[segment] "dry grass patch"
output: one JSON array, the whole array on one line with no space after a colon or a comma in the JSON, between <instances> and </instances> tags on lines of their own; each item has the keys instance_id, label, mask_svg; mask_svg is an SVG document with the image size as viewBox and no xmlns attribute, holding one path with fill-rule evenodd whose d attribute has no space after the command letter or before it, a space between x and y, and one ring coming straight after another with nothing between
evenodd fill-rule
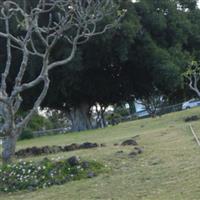
<instances>
[{"instance_id":1,"label":"dry grass patch","mask_svg":"<svg viewBox=\"0 0 200 200\"><path fill-rule=\"evenodd\" d=\"M106 200L190 200L198 200L200 195L200 187L199 183L200 177L200 149L196 144L190 131L188 126L189 124L184 122L184 117L194 115L199 115L200 108L165 115L160 118L140 120L121 124L117 126L101 130L47 137L31 140L23 141L18 143L18 149L30 146L56 145L69 144L74 142L79 143L88 141L90 142L105 143L107 147L101 148L75 151L75 152L60 153L55 155L50 155L49 158L61 156L68 157L73 155L77 155L85 159L94 159L102 163L108 167L108 172L104 173L93 179L89 179L71 182L62 186L54 186L47 189L29 193L23 192L6 195L1 193L0 200L19 200L23 199L30 200L61 200L65 199L76 200L93 200L97 199ZM133 150L134 146L114 146L115 143L120 143L125 140L133 137L138 134L139 136L136 140L139 144L139 146L144 147L144 153L131 158L128 154ZM200 121L191 122L196 130L200 130ZM40 160L45 156L40 156L26 159ZM124 151L121 153L115 154L118 151Z\"/></svg>"}]
</instances>

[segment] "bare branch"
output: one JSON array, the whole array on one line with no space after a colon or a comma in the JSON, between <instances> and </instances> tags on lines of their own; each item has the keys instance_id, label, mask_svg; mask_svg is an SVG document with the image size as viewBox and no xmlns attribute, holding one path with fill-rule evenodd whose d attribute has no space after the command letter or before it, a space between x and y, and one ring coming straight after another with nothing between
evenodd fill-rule
<instances>
[{"instance_id":1,"label":"bare branch","mask_svg":"<svg viewBox=\"0 0 200 200\"><path fill-rule=\"evenodd\" d=\"M116 15L116 20L110 24L105 25L102 30L98 30L97 25L106 16L113 14L113 0L36 0L37 5L30 9L27 9L27 5L23 5L17 3L13 0L8 0L4 1L0 1L0 20L4 21L5 31L0 26L0 37L5 39L6 43L6 58L5 71L1 74L0 97L0 115L5 120L0 131L3 131L5 136L17 136L27 124L30 120L35 112L41 104L47 93L49 86L48 72L54 68L69 63L73 58L79 45L86 42L91 37L97 35L102 34L109 29L114 27L118 22L121 17ZM32 108L24 119L18 120L16 118L17 113L22 103L22 92L31 88L43 82L44 83L42 91L39 95ZM31 55L36 56L42 59L41 69L39 75L31 81L23 82L25 73L28 67ZM71 49L69 55L57 61L52 60L52 50L60 39L65 39ZM19 68L16 76L13 81L15 83L11 85L12 90L7 95L6 86L11 67ZM17 66L11 66L13 49L20 51L21 55L21 63ZM11 31L9 25L11 24L17 24L18 31ZM43 19L45 15L45 21Z\"/></svg>"},{"instance_id":2,"label":"bare branch","mask_svg":"<svg viewBox=\"0 0 200 200\"><path fill-rule=\"evenodd\" d=\"M199 84L200 76L200 63L196 61L192 61L189 65L187 71L182 75L189 81L189 85L190 89L194 91L198 96L200 99L200 90L198 84Z\"/></svg>"},{"instance_id":3,"label":"bare branch","mask_svg":"<svg viewBox=\"0 0 200 200\"><path fill-rule=\"evenodd\" d=\"M12 60L11 51L11 40L8 36L7 41L7 61L4 73L2 74L1 85L1 92L6 95L7 95L6 90L6 79L9 73L11 65L11 58ZM10 31L9 26L9 19L7 16L5 20L6 33L9 34Z\"/></svg>"},{"instance_id":4,"label":"bare branch","mask_svg":"<svg viewBox=\"0 0 200 200\"><path fill-rule=\"evenodd\" d=\"M49 86L50 81L49 80L47 73L43 78L44 84L43 89L40 95L34 104L33 108L31 110L28 114L17 126L17 128L24 128L30 120L35 113L45 97L47 93Z\"/></svg>"}]
</instances>

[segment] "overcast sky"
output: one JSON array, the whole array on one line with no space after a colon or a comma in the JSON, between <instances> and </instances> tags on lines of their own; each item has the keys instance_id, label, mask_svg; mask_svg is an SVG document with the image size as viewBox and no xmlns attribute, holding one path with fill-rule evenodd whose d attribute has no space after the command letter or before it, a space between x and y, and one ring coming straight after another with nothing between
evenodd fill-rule
<instances>
[{"instance_id":1,"label":"overcast sky","mask_svg":"<svg viewBox=\"0 0 200 200\"><path fill-rule=\"evenodd\" d=\"M200 0L197 1L199 1L198 3L199 9L200 7ZM134 2L137 0L132 0Z\"/></svg>"}]
</instances>

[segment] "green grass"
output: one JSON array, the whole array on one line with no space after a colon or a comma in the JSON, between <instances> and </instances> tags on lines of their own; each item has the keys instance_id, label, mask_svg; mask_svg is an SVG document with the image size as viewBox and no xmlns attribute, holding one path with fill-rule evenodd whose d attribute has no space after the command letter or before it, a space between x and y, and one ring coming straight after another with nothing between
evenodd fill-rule
<instances>
[{"instance_id":1,"label":"green grass","mask_svg":"<svg viewBox=\"0 0 200 200\"><path fill-rule=\"evenodd\" d=\"M66 158L76 154L84 159L94 159L106 165L111 169L95 178L71 182L61 186L56 186L46 189L42 189L35 192L22 192L10 194L0 194L0 200L19 200L23 199L30 200L62 200L66 199L73 200L93 200L97 199L106 200L200 200L200 149L194 140L189 128L189 123L185 123L183 119L187 116L196 115L200 115L200 108L197 108L189 110L165 115L160 118L146 119L125 123L112 127L101 130L55 136L44 137L31 140L22 141L18 143L17 149L30 146L55 145L70 144L74 142L79 143L88 141L90 142L105 143L107 147L101 148L63 153L47 156L52 157L64 156ZM127 156L133 149L133 147L128 147L114 146L113 143L119 143L136 135L140 135L137 141L141 147L144 147L144 153L134 158ZM200 136L200 121L192 122L195 132ZM27 158L33 160L39 160L46 156ZM125 152L121 154L115 154L120 150Z\"/></svg>"}]
</instances>

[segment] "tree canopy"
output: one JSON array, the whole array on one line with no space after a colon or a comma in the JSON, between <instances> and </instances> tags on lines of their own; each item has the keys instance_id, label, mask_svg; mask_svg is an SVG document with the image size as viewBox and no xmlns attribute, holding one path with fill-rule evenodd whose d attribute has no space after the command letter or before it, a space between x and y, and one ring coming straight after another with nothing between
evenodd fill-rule
<instances>
[{"instance_id":1,"label":"tree canopy","mask_svg":"<svg viewBox=\"0 0 200 200\"><path fill-rule=\"evenodd\" d=\"M164 0L160 1L156 0L141 0L134 3L130 0L119 1L120 11L126 11L125 15L118 26L105 34L92 39L86 44L82 45L76 53L75 58L67 67L63 66L50 72L50 89L42 105L44 107L48 107L62 110L72 118L76 118L75 113L79 116L78 122L85 118L90 117L90 107L97 104L106 106L110 104L118 104L125 101L132 101L136 98L148 98L154 93L158 93L163 96L172 101L183 98L185 94L183 90L184 84L181 74L185 71L190 61L199 59L200 36L200 10L198 9L196 0L189 1L185 0ZM60 40L53 50L51 60L59 60L66 56L70 50L68 45L64 40ZM26 79L33 79L38 73L40 60L33 58L29 65L29 69ZM25 103L24 109L29 109L34 97L37 96L40 86L38 88L30 91L31 95L24 95ZM107 17L102 24L109 23L111 17ZM88 128L89 119L88 118L85 123ZM84 113L80 118L80 112ZM16 62L18 62L16 53Z\"/></svg>"}]
</instances>

